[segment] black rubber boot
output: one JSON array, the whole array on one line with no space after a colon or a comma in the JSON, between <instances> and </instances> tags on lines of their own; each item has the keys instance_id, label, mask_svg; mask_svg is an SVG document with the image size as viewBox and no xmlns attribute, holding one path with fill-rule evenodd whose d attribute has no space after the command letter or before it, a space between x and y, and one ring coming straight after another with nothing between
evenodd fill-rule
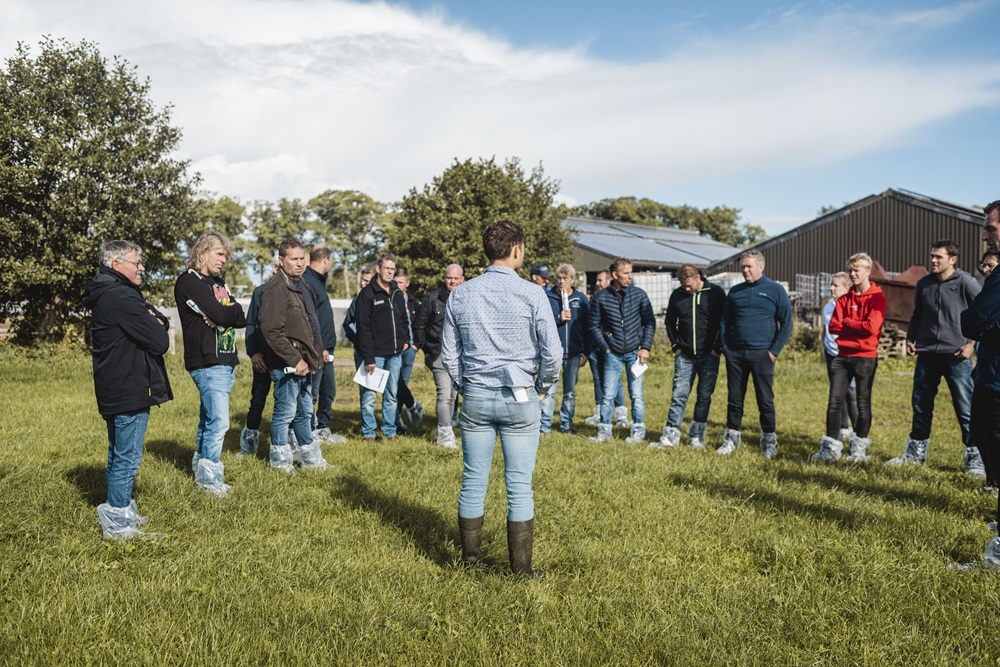
<instances>
[{"instance_id":1,"label":"black rubber boot","mask_svg":"<svg viewBox=\"0 0 1000 667\"><path fill-rule=\"evenodd\" d=\"M507 521L507 534L509 558L512 571L515 575L538 579L545 579L545 571L532 569L533 533L533 518L532 520L517 522Z\"/></svg>"},{"instance_id":2,"label":"black rubber boot","mask_svg":"<svg viewBox=\"0 0 1000 667\"><path fill-rule=\"evenodd\" d=\"M483 533L484 519L484 515L477 518L468 519L460 517L458 519L462 548L462 560L467 565L475 565L481 558L481 546Z\"/></svg>"}]
</instances>

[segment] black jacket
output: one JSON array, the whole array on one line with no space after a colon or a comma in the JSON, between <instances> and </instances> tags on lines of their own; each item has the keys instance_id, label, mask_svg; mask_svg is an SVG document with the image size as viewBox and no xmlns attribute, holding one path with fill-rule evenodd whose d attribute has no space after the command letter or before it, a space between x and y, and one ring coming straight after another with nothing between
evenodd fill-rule
<instances>
[{"instance_id":1,"label":"black jacket","mask_svg":"<svg viewBox=\"0 0 1000 667\"><path fill-rule=\"evenodd\" d=\"M723 307L727 296L721 287L704 280L704 285L696 294L690 294L681 287L673 291L668 302L665 319L666 330L673 350L679 349L685 353L697 356L714 351L720 355L722 351L722 342L720 333Z\"/></svg>"},{"instance_id":2,"label":"black jacket","mask_svg":"<svg viewBox=\"0 0 1000 667\"><path fill-rule=\"evenodd\" d=\"M408 323L403 294L394 281L390 282L387 291L380 286L377 278L373 278L369 284L361 290L356 299L356 320L357 334L356 347L366 365L375 364L375 356L389 356L400 353L408 342Z\"/></svg>"},{"instance_id":3,"label":"black jacket","mask_svg":"<svg viewBox=\"0 0 1000 667\"><path fill-rule=\"evenodd\" d=\"M601 353L608 349L614 354L621 355L641 349L651 350L655 331L655 318L648 295L642 289L632 285L620 292L613 285L595 294L590 304L588 319L589 330L593 343Z\"/></svg>"},{"instance_id":4,"label":"black jacket","mask_svg":"<svg viewBox=\"0 0 1000 667\"><path fill-rule=\"evenodd\" d=\"M121 274L103 265L96 275L86 282L83 305L93 310L91 323L93 368L96 399L101 415L112 415L139 410L161 404L173 398L162 355L169 349L168 319L144 300L138 287ZM157 315L151 315L148 310L153 310Z\"/></svg>"},{"instance_id":5,"label":"black jacket","mask_svg":"<svg viewBox=\"0 0 1000 667\"><path fill-rule=\"evenodd\" d=\"M233 328L245 328L246 322L242 306L228 295L228 289L221 279L204 275L193 269L189 269L179 276L175 284L174 293L183 335L185 367L188 371L220 364L220 344L231 345L232 352L227 354L234 366L238 364ZM190 298L206 316L216 324L227 328L222 337L216 330L207 326L201 316L186 304ZM224 306L216 294L224 295L224 300L231 302Z\"/></svg>"},{"instance_id":6,"label":"black jacket","mask_svg":"<svg viewBox=\"0 0 1000 667\"><path fill-rule=\"evenodd\" d=\"M320 327L321 335L324 349L332 353L336 346L337 338L332 307L326 288L327 274L320 274L311 267L307 267L302 277L312 293L316 307L316 312Z\"/></svg>"},{"instance_id":7,"label":"black jacket","mask_svg":"<svg viewBox=\"0 0 1000 667\"><path fill-rule=\"evenodd\" d=\"M261 320L260 316L261 300L263 293L267 286L267 282L255 287L251 297L251 301L246 314L246 329L245 333L246 353L250 358L259 353L264 355L268 347L261 330Z\"/></svg>"},{"instance_id":8,"label":"black jacket","mask_svg":"<svg viewBox=\"0 0 1000 667\"><path fill-rule=\"evenodd\" d=\"M440 356L441 351L442 335L446 304L450 293L447 289L442 287L427 293L416 313L413 322L413 328L414 340L418 348L424 351L425 357L425 363L430 364Z\"/></svg>"}]
</instances>

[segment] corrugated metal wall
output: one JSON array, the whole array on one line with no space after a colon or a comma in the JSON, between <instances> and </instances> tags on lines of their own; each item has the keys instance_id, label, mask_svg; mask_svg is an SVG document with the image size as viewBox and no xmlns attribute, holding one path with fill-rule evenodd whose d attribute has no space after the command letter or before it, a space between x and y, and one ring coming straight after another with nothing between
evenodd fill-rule
<instances>
[{"instance_id":1,"label":"corrugated metal wall","mask_svg":"<svg viewBox=\"0 0 1000 667\"><path fill-rule=\"evenodd\" d=\"M977 277L978 260L985 248L981 240L981 221L975 222L958 217L942 208L921 206L887 193L871 203L846 212L843 216L776 242L770 247L760 248L766 259L766 275L774 280L786 281L793 286L796 274L832 273L843 269L847 259L856 252L866 252L879 262L887 272L900 273L915 264L927 266L931 242L947 237L956 242L960 249L958 266ZM738 257L709 267L712 273L740 270Z\"/></svg>"}]
</instances>

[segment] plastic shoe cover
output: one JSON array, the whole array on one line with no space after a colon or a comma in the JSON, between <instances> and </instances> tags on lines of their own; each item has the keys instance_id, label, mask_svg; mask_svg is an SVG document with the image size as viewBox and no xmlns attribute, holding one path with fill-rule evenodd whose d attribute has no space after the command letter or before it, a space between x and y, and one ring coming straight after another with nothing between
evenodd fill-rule
<instances>
[{"instance_id":1,"label":"plastic shoe cover","mask_svg":"<svg viewBox=\"0 0 1000 667\"><path fill-rule=\"evenodd\" d=\"M458 449L454 432L450 426L439 426L437 429L437 444L442 447L449 449Z\"/></svg>"},{"instance_id":2,"label":"plastic shoe cover","mask_svg":"<svg viewBox=\"0 0 1000 667\"><path fill-rule=\"evenodd\" d=\"M851 439L855 436L855 432L850 428L843 428L839 430L838 439L844 442L845 444L850 442Z\"/></svg>"},{"instance_id":3,"label":"plastic shoe cover","mask_svg":"<svg viewBox=\"0 0 1000 667\"><path fill-rule=\"evenodd\" d=\"M867 450L871 443L870 438L861 438L856 435L852 435L850 442L850 453L846 461L855 462L863 462L871 458L867 454Z\"/></svg>"},{"instance_id":4,"label":"plastic shoe cover","mask_svg":"<svg viewBox=\"0 0 1000 667\"><path fill-rule=\"evenodd\" d=\"M698 450L702 449L706 446L705 437L707 430L707 422L692 422L689 427L688 432L688 437L689 445L694 449Z\"/></svg>"},{"instance_id":5,"label":"plastic shoe cover","mask_svg":"<svg viewBox=\"0 0 1000 667\"><path fill-rule=\"evenodd\" d=\"M130 502L129 508L135 517L135 524L134 524L136 528L141 528L145 527L148 521L148 516L139 515L137 510L137 506L135 501L133 498Z\"/></svg>"},{"instance_id":6,"label":"plastic shoe cover","mask_svg":"<svg viewBox=\"0 0 1000 667\"><path fill-rule=\"evenodd\" d=\"M331 437L331 433L329 428L317 428L312 430L312 436L314 443L320 444L328 442Z\"/></svg>"},{"instance_id":7,"label":"plastic shoe cover","mask_svg":"<svg viewBox=\"0 0 1000 667\"><path fill-rule=\"evenodd\" d=\"M629 427L631 424L626 406L618 406L614 408L613 421L615 426Z\"/></svg>"},{"instance_id":8,"label":"plastic shoe cover","mask_svg":"<svg viewBox=\"0 0 1000 667\"><path fill-rule=\"evenodd\" d=\"M983 479L987 478L983 462L978 448L973 446L965 449L964 457L966 474L974 478Z\"/></svg>"},{"instance_id":9,"label":"plastic shoe cover","mask_svg":"<svg viewBox=\"0 0 1000 667\"><path fill-rule=\"evenodd\" d=\"M326 470L334 467L324 459L319 444L314 442L312 445L300 447L303 469L318 470Z\"/></svg>"},{"instance_id":10,"label":"plastic shoe cover","mask_svg":"<svg viewBox=\"0 0 1000 667\"><path fill-rule=\"evenodd\" d=\"M595 405L593 415L585 418L584 423L588 425L597 426L600 422L600 405Z\"/></svg>"},{"instance_id":11,"label":"plastic shoe cover","mask_svg":"<svg viewBox=\"0 0 1000 667\"><path fill-rule=\"evenodd\" d=\"M952 564L950 567L957 570L971 570L981 568L989 569L993 570L1000 569L1000 537L993 535L988 541L982 557L982 561L978 563L972 562L961 564Z\"/></svg>"},{"instance_id":12,"label":"plastic shoe cover","mask_svg":"<svg viewBox=\"0 0 1000 667\"><path fill-rule=\"evenodd\" d=\"M762 433L759 443L764 458L769 459L773 459L776 454L777 442L776 433Z\"/></svg>"},{"instance_id":13,"label":"plastic shoe cover","mask_svg":"<svg viewBox=\"0 0 1000 667\"><path fill-rule=\"evenodd\" d=\"M420 425L422 423L424 414L424 407L419 401L415 401L415 405L407 410L410 416L411 426L415 427Z\"/></svg>"},{"instance_id":14,"label":"plastic shoe cover","mask_svg":"<svg viewBox=\"0 0 1000 667\"><path fill-rule=\"evenodd\" d=\"M97 506L98 519L102 529L103 538L107 540L129 540L142 535L136 524L136 515L131 506L122 508L111 507L107 502Z\"/></svg>"},{"instance_id":15,"label":"plastic shoe cover","mask_svg":"<svg viewBox=\"0 0 1000 667\"><path fill-rule=\"evenodd\" d=\"M919 440L908 439L905 451L900 457L893 458L886 462L886 465L923 464L926 460L929 443L929 439Z\"/></svg>"},{"instance_id":16,"label":"plastic shoe cover","mask_svg":"<svg viewBox=\"0 0 1000 667\"><path fill-rule=\"evenodd\" d=\"M674 447L678 445L680 440L680 433L679 429L673 427L665 426L659 439L649 444L649 448L657 448L664 449Z\"/></svg>"},{"instance_id":17,"label":"plastic shoe cover","mask_svg":"<svg viewBox=\"0 0 1000 667\"><path fill-rule=\"evenodd\" d=\"M632 425L629 436L625 440L625 444L637 444L646 442L646 429L644 423L637 423Z\"/></svg>"},{"instance_id":18,"label":"plastic shoe cover","mask_svg":"<svg viewBox=\"0 0 1000 667\"><path fill-rule=\"evenodd\" d=\"M587 439L591 442L598 443L603 443L609 441L612 436L612 424L599 424L597 435Z\"/></svg>"},{"instance_id":19,"label":"plastic shoe cover","mask_svg":"<svg viewBox=\"0 0 1000 667\"><path fill-rule=\"evenodd\" d=\"M196 449L192 458L192 471L196 471L198 467L198 464L201 459L200 455L198 453Z\"/></svg>"},{"instance_id":20,"label":"plastic shoe cover","mask_svg":"<svg viewBox=\"0 0 1000 667\"><path fill-rule=\"evenodd\" d=\"M716 450L716 454L723 455L731 454L739 448L741 444L741 432L731 429L727 429L725 433L722 445Z\"/></svg>"},{"instance_id":21,"label":"plastic shoe cover","mask_svg":"<svg viewBox=\"0 0 1000 667\"><path fill-rule=\"evenodd\" d=\"M255 455L259 444L259 430L254 429L244 428L241 433L240 442L240 450L237 454L237 458Z\"/></svg>"},{"instance_id":22,"label":"plastic shoe cover","mask_svg":"<svg viewBox=\"0 0 1000 667\"><path fill-rule=\"evenodd\" d=\"M201 459L195 472L195 483L205 491L219 497L226 497L231 487L223 482L224 476L224 464L220 462L213 462L206 459Z\"/></svg>"},{"instance_id":23,"label":"plastic shoe cover","mask_svg":"<svg viewBox=\"0 0 1000 667\"><path fill-rule=\"evenodd\" d=\"M838 461L841 457L843 444L840 440L834 439L824 435L822 438L819 451L810 456L810 460L815 462L830 461L828 462Z\"/></svg>"},{"instance_id":24,"label":"plastic shoe cover","mask_svg":"<svg viewBox=\"0 0 1000 667\"><path fill-rule=\"evenodd\" d=\"M281 470L290 474L294 474L292 449L290 445L278 446L272 444L270 448L270 456L269 460L271 468Z\"/></svg>"}]
</instances>

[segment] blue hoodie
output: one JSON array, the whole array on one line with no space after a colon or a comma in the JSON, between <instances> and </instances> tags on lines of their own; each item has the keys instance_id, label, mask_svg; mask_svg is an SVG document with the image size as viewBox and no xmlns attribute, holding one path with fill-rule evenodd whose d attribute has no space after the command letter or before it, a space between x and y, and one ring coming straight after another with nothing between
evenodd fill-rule
<instances>
[{"instance_id":1,"label":"blue hoodie","mask_svg":"<svg viewBox=\"0 0 1000 667\"><path fill-rule=\"evenodd\" d=\"M722 323L724 349L753 350L768 349L776 358L791 336L793 329L793 315L788 295L780 284L762 275L755 283L745 282L731 288L723 308Z\"/></svg>"}]
</instances>

